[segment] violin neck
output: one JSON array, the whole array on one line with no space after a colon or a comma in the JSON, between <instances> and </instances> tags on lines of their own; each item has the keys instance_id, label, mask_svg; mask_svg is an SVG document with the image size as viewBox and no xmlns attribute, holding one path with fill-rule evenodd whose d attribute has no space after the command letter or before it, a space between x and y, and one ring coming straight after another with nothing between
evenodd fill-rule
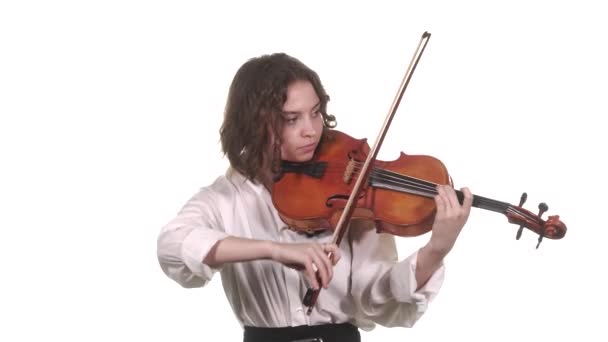
<instances>
[{"instance_id":1,"label":"violin neck","mask_svg":"<svg viewBox=\"0 0 608 342\"><path fill-rule=\"evenodd\" d=\"M437 184L416 178L391 172L386 170L376 169L371 174L369 180L370 186L385 189L432 198L437 194ZM473 199L472 206L479 208L496 212L506 214L511 205L507 203L477 195L473 195ZM456 194L459 201L462 205L464 199L464 195L462 191L456 189Z\"/></svg>"},{"instance_id":2,"label":"violin neck","mask_svg":"<svg viewBox=\"0 0 608 342\"><path fill-rule=\"evenodd\" d=\"M505 214L511 205L508 203L503 202L477 195L473 195L473 201L472 206L475 207L500 213ZM462 191L456 189L456 194L459 201L462 205L464 199L464 195Z\"/></svg>"}]
</instances>

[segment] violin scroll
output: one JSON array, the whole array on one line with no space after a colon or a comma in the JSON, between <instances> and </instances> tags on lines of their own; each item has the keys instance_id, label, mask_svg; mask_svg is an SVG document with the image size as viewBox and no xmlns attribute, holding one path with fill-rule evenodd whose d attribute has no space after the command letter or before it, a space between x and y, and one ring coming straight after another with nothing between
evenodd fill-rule
<instances>
[{"instance_id":1,"label":"violin scroll","mask_svg":"<svg viewBox=\"0 0 608 342\"><path fill-rule=\"evenodd\" d=\"M509 206L505 213L510 223L517 224L520 226L517 233L516 238L518 241L520 238L524 227L538 234L539 236L536 248L538 248L544 237L552 239L560 239L565 236L567 229L566 225L559 219L559 215L550 215L547 220L543 220L542 216L548 209L547 204L543 202L538 205L539 213L535 214L521 207L527 198L527 193L523 193L520 201L519 206Z\"/></svg>"}]
</instances>

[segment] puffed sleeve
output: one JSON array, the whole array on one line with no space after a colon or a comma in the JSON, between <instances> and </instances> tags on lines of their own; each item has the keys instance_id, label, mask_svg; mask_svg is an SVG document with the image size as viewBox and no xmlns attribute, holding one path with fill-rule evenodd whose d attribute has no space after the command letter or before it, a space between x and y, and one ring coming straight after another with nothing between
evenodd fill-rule
<instances>
[{"instance_id":1,"label":"puffed sleeve","mask_svg":"<svg viewBox=\"0 0 608 342\"><path fill-rule=\"evenodd\" d=\"M412 327L427 310L427 306L438 293L443 282L445 269L443 264L431 277L424 286L416 291L418 285L415 276L418 251L414 252L402 261L398 261L398 255L394 236L389 234L379 234L372 228L366 228L360 225L352 224L349 233L349 240L351 245L353 257L352 262L351 293L358 308L359 319L366 320L388 327Z\"/></svg>"},{"instance_id":2,"label":"puffed sleeve","mask_svg":"<svg viewBox=\"0 0 608 342\"><path fill-rule=\"evenodd\" d=\"M203 188L197 193L191 197L174 218L162 228L157 240L157 254L160 265L163 271L167 276L186 288L201 287L207 284L218 270L203 263L203 260L213 246L227 235L221 224L221 215L218 203L212 191L207 188Z\"/></svg>"}]
</instances>

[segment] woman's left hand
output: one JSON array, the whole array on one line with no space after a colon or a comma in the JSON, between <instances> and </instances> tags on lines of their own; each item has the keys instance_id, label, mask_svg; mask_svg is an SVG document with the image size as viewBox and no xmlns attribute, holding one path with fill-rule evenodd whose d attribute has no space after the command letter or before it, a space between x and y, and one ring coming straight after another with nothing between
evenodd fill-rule
<instances>
[{"instance_id":1,"label":"woman's left hand","mask_svg":"<svg viewBox=\"0 0 608 342\"><path fill-rule=\"evenodd\" d=\"M431 238L429 242L433 252L444 255L447 255L454 245L456 240L459 235L469 216L472 204L473 196L469 189L465 187L461 189L464 195L463 205L459 203L456 193L452 187L448 185L437 185L438 194L434 198L437 206L437 210L432 230Z\"/></svg>"}]
</instances>

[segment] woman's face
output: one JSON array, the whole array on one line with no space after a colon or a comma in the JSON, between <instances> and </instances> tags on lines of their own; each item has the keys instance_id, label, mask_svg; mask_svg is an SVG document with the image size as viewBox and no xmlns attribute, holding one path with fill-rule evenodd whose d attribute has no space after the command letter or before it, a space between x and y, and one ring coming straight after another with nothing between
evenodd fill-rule
<instances>
[{"instance_id":1,"label":"woman's face","mask_svg":"<svg viewBox=\"0 0 608 342\"><path fill-rule=\"evenodd\" d=\"M307 81L296 81L288 86L287 93L287 99L282 108L282 115L284 119L284 123L282 129L281 159L294 162L304 162L312 159L315 150L320 140L323 130L323 117L320 111L320 100L315 91L311 83Z\"/></svg>"}]
</instances>

